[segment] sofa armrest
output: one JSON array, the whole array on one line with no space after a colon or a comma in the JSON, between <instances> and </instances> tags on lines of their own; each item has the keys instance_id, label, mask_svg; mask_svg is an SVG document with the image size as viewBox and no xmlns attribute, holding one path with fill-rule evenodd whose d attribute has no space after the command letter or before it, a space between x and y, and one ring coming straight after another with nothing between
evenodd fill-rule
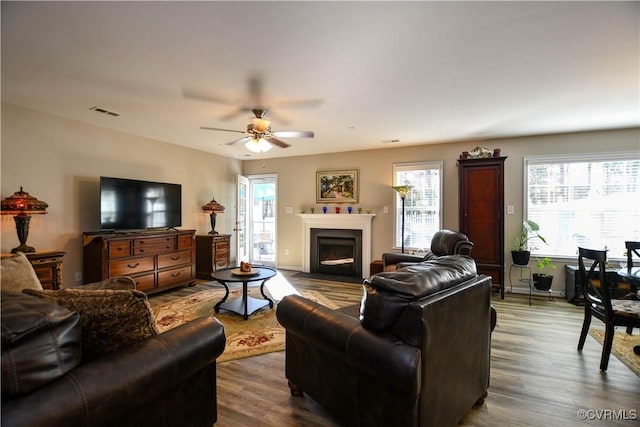
<instances>
[{"instance_id":1,"label":"sofa armrest","mask_svg":"<svg viewBox=\"0 0 640 427\"><path fill-rule=\"evenodd\" d=\"M331 309L297 295L286 296L278 305L277 312L278 321L286 330L288 335L292 334L315 349L328 353L349 365L355 370L377 378L392 387L402 384L407 390L415 390L419 388L417 383L420 360L420 350L401 341L388 334L378 334L363 327L358 319L336 310ZM293 357L294 351L290 352L288 347L287 357Z\"/></svg>"},{"instance_id":2,"label":"sofa armrest","mask_svg":"<svg viewBox=\"0 0 640 427\"><path fill-rule=\"evenodd\" d=\"M224 351L226 339L223 326L213 317L203 317L192 321L149 339L80 366L63 377L23 398L3 402L2 409L3 426L34 426L38 425L57 426L82 425L105 426L153 400L174 392L177 385L212 363ZM215 375L211 379L213 388L215 384Z\"/></svg>"}]
</instances>

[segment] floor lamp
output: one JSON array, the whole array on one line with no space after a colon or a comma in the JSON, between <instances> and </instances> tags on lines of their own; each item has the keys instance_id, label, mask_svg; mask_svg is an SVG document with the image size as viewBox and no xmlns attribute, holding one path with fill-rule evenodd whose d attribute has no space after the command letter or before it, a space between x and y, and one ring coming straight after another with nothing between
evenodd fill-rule
<instances>
[{"instance_id":1,"label":"floor lamp","mask_svg":"<svg viewBox=\"0 0 640 427\"><path fill-rule=\"evenodd\" d=\"M200 209L205 212L210 212L210 217L212 230L208 234L216 235L220 233L215 231L216 222L216 218L218 213L224 213L225 207L220 204L214 198Z\"/></svg>"},{"instance_id":2,"label":"floor lamp","mask_svg":"<svg viewBox=\"0 0 640 427\"><path fill-rule=\"evenodd\" d=\"M401 244L401 253L404 253L404 240L405 218L405 199L409 192L412 187L407 185L397 186L391 187L400 195L402 202L402 211Z\"/></svg>"},{"instance_id":3,"label":"floor lamp","mask_svg":"<svg viewBox=\"0 0 640 427\"><path fill-rule=\"evenodd\" d=\"M14 193L13 195L2 200L0 208L0 213L4 215L13 215L16 227L18 238L20 242L20 246L12 249L11 253L21 252L26 253L35 252L35 248L27 245L26 243L29 231L29 223L32 215L39 214L47 214L47 203L43 202L23 191L22 186L19 191Z\"/></svg>"}]
</instances>

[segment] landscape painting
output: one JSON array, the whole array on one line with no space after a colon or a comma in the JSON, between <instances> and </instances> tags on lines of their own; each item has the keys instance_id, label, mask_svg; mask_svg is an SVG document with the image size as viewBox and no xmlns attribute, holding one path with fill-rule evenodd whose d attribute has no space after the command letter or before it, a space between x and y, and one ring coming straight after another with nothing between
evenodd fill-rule
<instances>
[{"instance_id":1,"label":"landscape painting","mask_svg":"<svg viewBox=\"0 0 640 427\"><path fill-rule=\"evenodd\" d=\"M357 203L359 198L358 191L358 169L352 170L317 171L317 192L316 203Z\"/></svg>"}]
</instances>

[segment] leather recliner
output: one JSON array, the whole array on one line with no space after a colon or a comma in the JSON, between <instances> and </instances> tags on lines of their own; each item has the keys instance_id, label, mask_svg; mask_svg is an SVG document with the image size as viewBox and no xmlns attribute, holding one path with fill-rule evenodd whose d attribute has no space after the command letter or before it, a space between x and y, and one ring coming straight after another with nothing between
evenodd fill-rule
<instances>
[{"instance_id":1,"label":"leather recliner","mask_svg":"<svg viewBox=\"0 0 640 427\"><path fill-rule=\"evenodd\" d=\"M491 277L477 275L475 262L470 257L454 255L442 257L389 272L379 273L364 281L364 293L359 312L349 312L355 307L333 310L297 295L286 296L278 305L277 318L286 330L286 374L293 396L306 393L328 410L341 424L353 426L454 426L474 404L483 401L489 385L490 359L490 335L492 326L491 291Z\"/></svg>"},{"instance_id":2,"label":"leather recliner","mask_svg":"<svg viewBox=\"0 0 640 427\"><path fill-rule=\"evenodd\" d=\"M447 255L470 255L474 245L465 234L451 230L443 229L436 232L431 241L431 248L423 255L419 255L400 253L395 252L389 253L383 253L382 258L384 271L391 271L411 263L412 264L433 259Z\"/></svg>"}]
</instances>

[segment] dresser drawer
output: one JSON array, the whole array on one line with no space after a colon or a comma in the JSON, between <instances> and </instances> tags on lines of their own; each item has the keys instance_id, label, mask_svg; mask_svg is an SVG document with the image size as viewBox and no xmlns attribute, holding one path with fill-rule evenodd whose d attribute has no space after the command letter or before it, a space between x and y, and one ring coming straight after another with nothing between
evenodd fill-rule
<instances>
[{"instance_id":1,"label":"dresser drawer","mask_svg":"<svg viewBox=\"0 0 640 427\"><path fill-rule=\"evenodd\" d=\"M153 273L132 277L136 284L136 290L144 291L153 289L155 285L155 274Z\"/></svg>"},{"instance_id":2,"label":"dresser drawer","mask_svg":"<svg viewBox=\"0 0 640 427\"><path fill-rule=\"evenodd\" d=\"M189 249L184 251L176 252L165 254L158 255L158 269L162 269L176 266L186 264L190 264L192 261L191 252Z\"/></svg>"},{"instance_id":3,"label":"dresser drawer","mask_svg":"<svg viewBox=\"0 0 640 427\"><path fill-rule=\"evenodd\" d=\"M146 237L134 239L133 242L134 247L156 246L160 246L169 245L173 250L175 247L175 236L164 236L162 237Z\"/></svg>"},{"instance_id":4,"label":"dresser drawer","mask_svg":"<svg viewBox=\"0 0 640 427\"><path fill-rule=\"evenodd\" d=\"M182 283L186 282L190 280L192 276L191 270L191 266L187 266L178 268L161 272L158 273L158 288L163 288L178 283Z\"/></svg>"},{"instance_id":5,"label":"dresser drawer","mask_svg":"<svg viewBox=\"0 0 640 427\"><path fill-rule=\"evenodd\" d=\"M111 259L116 258L130 256L131 254L130 250L131 244L130 239L125 241L112 241L108 243L109 258Z\"/></svg>"},{"instance_id":6,"label":"dresser drawer","mask_svg":"<svg viewBox=\"0 0 640 427\"><path fill-rule=\"evenodd\" d=\"M215 248L216 252L227 252L229 248L228 242L216 242L215 244Z\"/></svg>"},{"instance_id":7,"label":"dresser drawer","mask_svg":"<svg viewBox=\"0 0 640 427\"><path fill-rule=\"evenodd\" d=\"M132 258L126 260L114 261L109 263L109 277L136 274L154 270L154 256L147 256L145 257Z\"/></svg>"},{"instance_id":8,"label":"dresser drawer","mask_svg":"<svg viewBox=\"0 0 640 427\"><path fill-rule=\"evenodd\" d=\"M179 236L178 239L178 250L183 249L192 248L193 246L193 236L191 235L185 236L187 235L183 236Z\"/></svg>"},{"instance_id":9,"label":"dresser drawer","mask_svg":"<svg viewBox=\"0 0 640 427\"><path fill-rule=\"evenodd\" d=\"M133 246L133 255L155 254L159 253L170 252L174 250L173 244L164 243L157 245Z\"/></svg>"},{"instance_id":10,"label":"dresser drawer","mask_svg":"<svg viewBox=\"0 0 640 427\"><path fill-rule=\"evenodd\" d=\"M49 282L53 280L54 276L53 268L51 267L41 267L33 266L34 270L38 279L42 282Z\"/></svg>"},{"instance_id":11,"label":"dresser drawer","mask_svg":"<svg viewBox=\"0 0 640 427\"><path fill-rule=\"evenodd\" d=\"M228 262L226 258L222 259L217 259L215 263L216 267L216 270L224 269L228 267Z\"/></svg>"}]
</instances>

